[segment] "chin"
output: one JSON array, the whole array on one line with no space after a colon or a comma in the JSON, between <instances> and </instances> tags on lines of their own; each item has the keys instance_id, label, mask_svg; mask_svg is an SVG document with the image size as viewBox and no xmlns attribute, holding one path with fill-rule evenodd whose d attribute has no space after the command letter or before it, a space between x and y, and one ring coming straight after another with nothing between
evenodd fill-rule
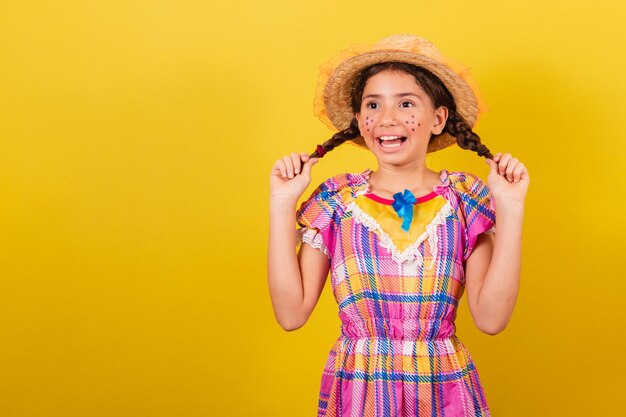
<instances>
[{"instance_id":1,"label":"chin","mask_svg":"<svg viewBox=\"0 0 626 417\"><path fill-rule=\"evenodd\" d=\"M414 137L410 137L403 142L402 146L397 149L388 148L384 150L378 142L378 140L372 137L367 139L365 141L368 148L375 156L378 160L395 165L403 165L419 159L424 159L426 155L428 143L424 143L423 149L418 149L416 141L419 140Z\"/></svg>"}]
</instances>

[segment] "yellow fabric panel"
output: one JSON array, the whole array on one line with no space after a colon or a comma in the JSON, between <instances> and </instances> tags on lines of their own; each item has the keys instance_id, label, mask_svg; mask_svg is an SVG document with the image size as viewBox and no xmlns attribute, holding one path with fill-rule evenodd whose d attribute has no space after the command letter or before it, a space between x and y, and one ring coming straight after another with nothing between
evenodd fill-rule
<instances>
[{"instance_id":1,"label":"yellow fabric panel","mask_svg":"<svg viewBox=\"0 0 626 417\"><path fill-rule=\"evenodd\" d=\"M413 218L408 233L401 229L402 221L391 205L375 201L363 195L356 197L356 204L366 213L372 217L391 238L398 249L402 251L409 247L425 230L427 225L433 220L437 213L446 202L445 198L439 195L427 201L415 204L413 207Z\"/></svg>"}]
</instances>

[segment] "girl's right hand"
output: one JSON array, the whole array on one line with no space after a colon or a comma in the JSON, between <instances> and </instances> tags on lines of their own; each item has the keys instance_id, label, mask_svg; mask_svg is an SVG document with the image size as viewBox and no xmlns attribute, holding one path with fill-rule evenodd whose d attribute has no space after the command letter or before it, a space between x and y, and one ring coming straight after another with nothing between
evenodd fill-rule
<instances>
[{"instance_id":1,"label":"girl's right hand","mask_svg":"<svg viewBox=\"0 0 626 417\"><path fill-rule=\"evenodd\" d=\"M270 192L271 196L275 196L290 197L297 201L309 185L311 181L311 166L318 162L318 158L309 158L309 154L305 152L299 154L295 152L285 156L281 159L276 160L271 173L270 182Z\"/></svg>"}]
</instances>

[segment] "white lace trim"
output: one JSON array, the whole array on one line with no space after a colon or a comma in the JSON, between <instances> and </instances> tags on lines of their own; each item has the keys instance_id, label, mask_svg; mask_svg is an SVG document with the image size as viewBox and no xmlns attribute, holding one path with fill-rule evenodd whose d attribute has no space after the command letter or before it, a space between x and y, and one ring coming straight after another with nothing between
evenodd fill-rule
<instances>
[{"instance_id":1,"label":"white lace trim","mask_svg":"<svg viewBox=\"0 0 626 417\"><path fill-rule=\"evenodd\" d=\"M307 227L302 227L296 230L296 248L303 242L307 243L313 247L320 250L327 256L331 258L330 254L327 247L324 244L321 234L315 229Z\"/></svg>"},{"instance_id":2,"label":"white lace trim","mask_svg":"<svg viewBox=\"0 0 626 417\"><path fill-rule=\"evenodd\" d=\"M491 227L491 228L484 232L485 233L494 233L496 232L496 228L495 225Z\"/></svg>"},{"instance_id":3,"label":"white lace trim","mask_svg":"<svg viewBox=\"0 0 626 417\"><path fill-rule=\"evenodd\" d=\"M346 210L353 213L354 221L363 224L369 231L377 231L379 236L381 246L389 251L396 262L401 263L411 259L417 259L418 262L423 263L423 258L419 250L420 245L427 237L433 251L437 250L438 240L436 230L438 225L444 223L446 218L454 212L454 211L448 200L440 209L433 220L426 226L426 230L417 238L418 239L402 252L397 247L391 238L376 221L376 220L366 213L357 205L354 200L347 205Z\"/></svg>"}]
</instances>

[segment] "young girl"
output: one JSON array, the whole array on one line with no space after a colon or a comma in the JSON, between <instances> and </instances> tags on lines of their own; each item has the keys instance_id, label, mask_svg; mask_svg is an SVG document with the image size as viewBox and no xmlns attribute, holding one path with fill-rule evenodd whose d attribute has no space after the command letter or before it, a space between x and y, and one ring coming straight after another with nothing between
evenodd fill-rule
<instances>
[{"instance_id":1,"label":"young girl","mask_svg":"<svg viewBox=\"0 0 626 417\"><path fill-rule=\"evenodd\" d=\"M480 330L492 336L504 330L511 317L519 289L523 211L529 176L524 165L507 153L492 154L471 129L482 107L480 96L466 69L441 54L428 40L412 35L395 35L367 49L348 49L326 67L317 99L319 115L340 131L311 154L294 153L276 161L271 174L270 225L268 264L269 287L276 319L285 330L294 330L304 325L317 303L329 272L341 322L341 334L333 345L323 371L319 399L318 417L353 416L381 417L386 416L489 416L489 410L477 370L467 349L455 334L456 310L465 288L473 320ZM296 211L297 201L310 183L312 166L326 153L345 142L368 148L376 157L378 169L336 175L321 183ZM431 171L426 165L426 154L454 144L483 156L490 167L487 186L478 176L462 171ZM495 234L496 210L498 214L498 230Z\"/></svg>"}]
</instances>

